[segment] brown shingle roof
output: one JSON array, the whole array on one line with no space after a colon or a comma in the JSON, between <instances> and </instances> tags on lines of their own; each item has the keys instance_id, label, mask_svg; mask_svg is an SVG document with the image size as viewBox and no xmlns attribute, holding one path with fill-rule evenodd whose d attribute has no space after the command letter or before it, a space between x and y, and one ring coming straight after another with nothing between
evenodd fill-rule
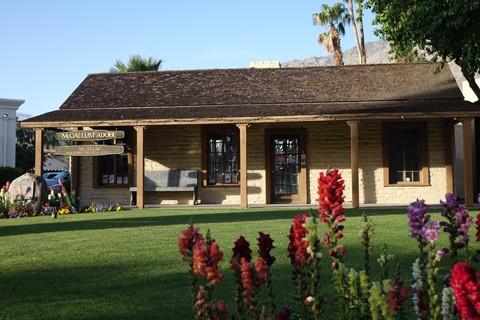
<instances>
[{"instance_id":1,"label":"brown shingle roof","mask_svg":"<svg viewBox=\"0 0 480 320\"><path fill-rule=\"evenodd\" d=\"M25 123L54 122L140 120L163 120L278 117L346 114L413 113L446 112L461 110L475 112L478 106L463 101L463 97L449 69L445 68L441 73L434 74L437 64L390 64L386 65L364 65L333 67L268 69L235 69L168 71L135 73L106 73L89 75L62 105L58 110L29 119Z\"/></svg>"}]
</instances>

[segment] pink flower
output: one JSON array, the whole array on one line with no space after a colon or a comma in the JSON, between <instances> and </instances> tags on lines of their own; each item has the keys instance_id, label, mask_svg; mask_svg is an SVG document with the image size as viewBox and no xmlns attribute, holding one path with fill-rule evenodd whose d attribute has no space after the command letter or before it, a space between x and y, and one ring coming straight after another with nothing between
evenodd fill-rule
<instances>
[{"instance_id":1,"label":"pink flower","mask_svg":"<svg viewBox=\"0 0 480 320\"><path fill-rule=\"evenodd\" d=\"M440 230L440 226L439 222L435 221L433 221L423 226L422 231L424 238L432 244L434 244L438 239Z\"/></svg>"}]
</instances>

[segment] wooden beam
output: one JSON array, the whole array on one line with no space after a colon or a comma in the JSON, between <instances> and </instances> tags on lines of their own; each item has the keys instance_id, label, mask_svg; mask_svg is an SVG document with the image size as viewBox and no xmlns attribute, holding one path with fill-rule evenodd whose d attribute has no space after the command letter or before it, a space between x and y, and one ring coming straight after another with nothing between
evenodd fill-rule
<instances>
[{"instance_id":1,"label":"wooden beam","mask_svg":"<svg viewBox=\"0 0 480 320\"><path fill-rule=\"evenodd\" d=\"M144 207L144 160L144 134L145 126L135 126L134 128L136 132L136 184L137 188L136 199L136 204L138 208L143 209Z\"/></svg>"},{"instance_id":2,"label":"wooden beam","mask_svg":"<svg viewBox=\"0 0 480 320\"><path fill-rule=\"evenodd\" d=\"M79 188L79 170L80 164L79 157L71 156L70 157L70 165L71 185L71 189L73 192L74 190L77 197L80 197ZM76 131L80 129L77 127L72 127L71 130ZM78 142L73 142L74 145Z\"/></svg>"},{"instance_id":3,"label":"wooden beam","mask_svg":"<svg viewBox=\"0 0 480 320\"><path fill-rule=\"evenodd\" d=\"M35 128L35 175L40 176L42 176L43 170L43 153L44 155L43 146L43 128Z\"/></svg>"},{"instance_id":4,"label":"wooden beam","mask_svg":"<svg viewBox=\"0 0 480 320\"><path fill-rule=\"evenodd\" d=\"M454 180L453 176L454 176L453 172L454 162L454 130L455 122L450 120L445 120L445 166L446 182L446 186L445 193L454 193Z\"/></svg>"},{"instance_id":5,"label":"wooden beam","mask_svg":"<svg viewBox=\"0 0 480 320\"><path fill-rule=\"evenodd\" d=\"M346 121L350 127L351 149L351 175L352 179L351 183L352 193L352 208L359 208L359 163L358 158L359 160L358 151L358 127L359 121Z\"/></svg>"},{"instance_id":6,"label":"wooden beam","mask_svg":"<svg viewBox=\"0 0 480 320\"><path fill-rule=\"evenodd\" d=\"M461 120L463 127L463 136L464 158L464 181L465 203L466 206L472 206L474 202L473 197L474 190L473 189L473 133L472 126L473 118L469 118L467 119L463 119Z\"/></svg>"},{"instance_id":7,"label":"wooden beam","mask_svg":"<svg viewBox=\"0 0 480 320\"><path fill-rule=\"evenodd\" d=\"M248 168L247 163L247 129L250 124L236 124L240 131L240 195L241 201L240 199L242 209L248 208L248 187L247 172Z\"/></svg>"}]
</instances>

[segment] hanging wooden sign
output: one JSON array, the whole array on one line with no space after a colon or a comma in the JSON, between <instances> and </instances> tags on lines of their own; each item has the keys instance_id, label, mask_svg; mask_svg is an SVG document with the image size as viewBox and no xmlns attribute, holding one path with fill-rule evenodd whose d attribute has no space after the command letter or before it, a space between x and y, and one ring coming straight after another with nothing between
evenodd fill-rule
<instances>
[{"instance_id":1,"label":"hanging wooden sign","mask_svg":"<svg viewBox=\"0 0 480 320\"><path fill-rule=\"evenodd\" d=\"M76 145L72 146L63 146L55 148L55 154L59 155L82 156L100 156L107 155L120 154L124 153L124 146L114 145Z\"/></svg>"},{"instance_id":2,"label":"hanging wooden sign","mask_svg":"<svg viewBox=\"0 0 480 320\"><path fill-rule=\"evenodd\" d=\"M124 131L118 131L96 130L84 130L80 131L59 132L54 135L59 140L82 141L98 141L124 138Z\"/></svg>"}]
</instances>

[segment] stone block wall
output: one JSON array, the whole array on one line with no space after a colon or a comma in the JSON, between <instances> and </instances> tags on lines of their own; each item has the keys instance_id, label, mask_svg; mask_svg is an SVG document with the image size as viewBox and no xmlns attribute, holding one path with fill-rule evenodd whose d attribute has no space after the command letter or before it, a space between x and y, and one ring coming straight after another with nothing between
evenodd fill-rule
<instances>
[{"instance_id":1,"label":"stone block wall","mask_svg":"<svg viewBox=\"0 0 480 320\"><path fill-rule=\"evenodd\" d=\"M307 186L307 202L313 204L317 202L317 182L319 173L330 167L339 169L345 181L345 203L351 202L350 137L350 128L346 122L326 122L254 124L248 128L248 204L263 204L267 203L265 161L265 129L302 129L306 130ZM383 167L382 122L359 122L359 196L360 204L391 204L406 205L419 197L434 205L444 196L446 188L445 151L445 132L442 120L430 120L428 124L429 186L407 187L384 186ZM201 125L189 126L149 126L145 133L145 170L201 169ZM93 201L100 202L119 202L124 205L129 202L129 188L92 188L92 158L81 158L81 169L80 180L81 204L88 204ZM200 182L199 198L203 204L240 204L240 190L238 186L229 187L201 186ZM192 195L188 191L178 193L146 193L145 204L192 204Z\"/></svg>"}]
</instances>

